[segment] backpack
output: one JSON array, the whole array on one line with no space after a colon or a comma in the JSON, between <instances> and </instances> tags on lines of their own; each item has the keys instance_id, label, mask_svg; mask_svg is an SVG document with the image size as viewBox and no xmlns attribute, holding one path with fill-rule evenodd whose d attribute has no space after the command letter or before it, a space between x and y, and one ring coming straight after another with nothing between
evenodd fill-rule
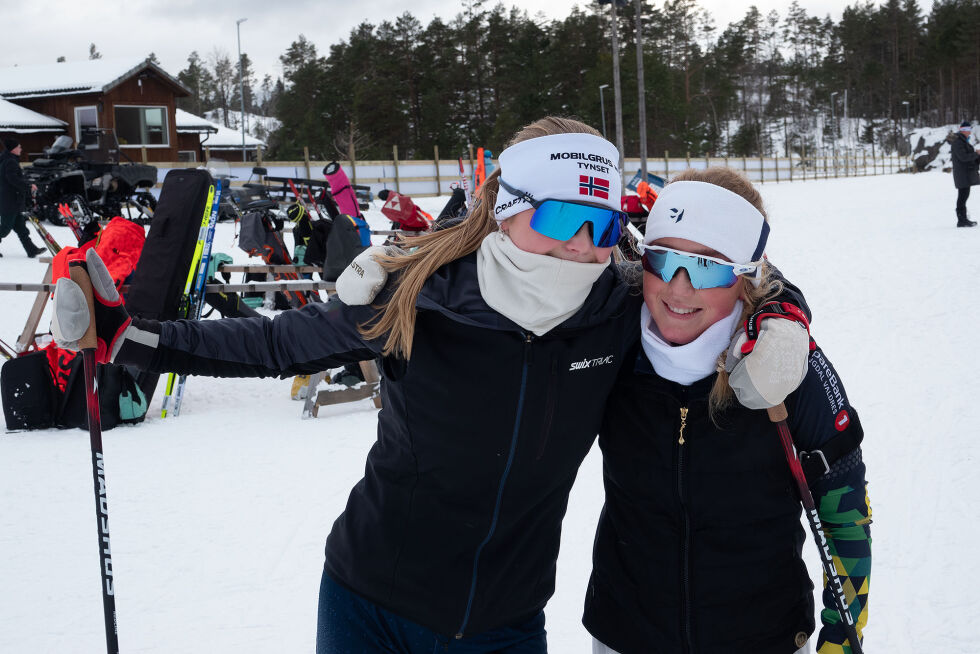
<instances>
[{"instance_id":1,"label":"backpack","mask_svg":"<svg viewBox=\"0 0 980 654\"><path fill-rule=\"evenodd\" d=\"M370 240L370 232L366 222L361 218L355 218L348 215L340 215L333 223L326 245L326 259L324 269L324 278L328 281L335 281L357 255L371 245Z\"/></svg>"},{"instance_id":2,"label":"backpack","mask_svg":"<svg viewBox=\"0 0 980 654\"><path fill-rule=\"evenodd\" d=\"M52 343L39 351L7 361L0 370L0 392L8 431L53 428L88 428L87 403L83 373L83 358L74 352L63 350ZM97 368L101 429L111 429L121 423L137 423L144 420L149 401L132 373L126 366L112 364L99 364Z\"/></svg>"}]
</instances>

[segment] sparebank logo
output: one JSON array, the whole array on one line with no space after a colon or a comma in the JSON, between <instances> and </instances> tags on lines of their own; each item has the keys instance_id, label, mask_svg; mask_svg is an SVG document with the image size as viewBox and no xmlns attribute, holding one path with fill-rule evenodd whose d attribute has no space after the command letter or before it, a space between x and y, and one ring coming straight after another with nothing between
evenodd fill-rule
<instances>
[{"instance_id":1,"label":"sparebank logo","mask_svg":"<svg viewBox=\"0 0 980 654\"><path fill-rule=\"evenodd\" d=\"M671 208L670 211L671 213L669 217L674 223L679 223L683 218L684 214L684 210L682 209L679 210L675 208Z\"/></svg>"},{"instance_id":2,"label":"sparebank logo","mask_svg":"<svg viewBox=\"0 0 980 654\"><path fill-rule=\"evenodd\" d=\"M572 362L568 370L570 371L581 370L600 366L612 363L614 359L614 355L608 355L608 356L582 360L580 361Z\"/></svg>"}]
</instances>

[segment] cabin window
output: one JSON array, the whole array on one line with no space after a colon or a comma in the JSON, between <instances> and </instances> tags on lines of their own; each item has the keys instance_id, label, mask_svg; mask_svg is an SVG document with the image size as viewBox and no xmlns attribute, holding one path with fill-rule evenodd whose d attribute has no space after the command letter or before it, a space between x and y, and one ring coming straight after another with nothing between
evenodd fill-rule
<instances>
[{"instance_id":1,"label":"cabin window","mask_svg":"<svg viewBox=\"0 0 980 654\"><path fill-rule=\"evenodd\" d=\"M74 109L76 140L79 149L99 149L98 126L98 115L96 106L81 106Z\"/></svg>"},{"instance_id":2,"label":"cabin window","mask_svg":"<svg viewBox=\"0 0 980 654\"><path fill-rule=\"evenodd\" d=\"M160 106L115 106L115 130L120 146L169 146L169 129L167 117L167 108Z\"/></svg>"}]
</instances>

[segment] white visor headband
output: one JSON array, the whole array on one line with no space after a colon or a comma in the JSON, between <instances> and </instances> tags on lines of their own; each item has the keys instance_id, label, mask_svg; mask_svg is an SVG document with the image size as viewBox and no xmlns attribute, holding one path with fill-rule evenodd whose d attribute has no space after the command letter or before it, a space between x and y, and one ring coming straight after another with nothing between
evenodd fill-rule
<instances>
[{"instance_id":1,"label":"white visor headband","mask_svg":"<svg viewBox=\"0 0 980 654\"><path fill-rule=\"evenodd\" d=\"M739 195L714 184L696 181L670 182L659 195L647 219L644 242L646 246L661 238L680 238L696 242L715 250L734 263L748 263L757 261L763 256L770 228L763 215L749 202Z\"/></svg>"},{"instance_id":2,"label":"white visor headband","mask_svg":"<svg viewBox=\"0 0 980 654\"><path fill-rule=\"evenodd\" d=\"M605 139L589 134L573 133L544 136L519 143L505 149L498 158L502 179L513 189L528 194L536 201L548 199L581 202L610 208L617 211L621 209L621 176L618 166L619 155L615 146ZM498 191L494 212L495 219L499 222L532 206L526 197L512 194L501 186Z\"/></svg>"}]
</instances>

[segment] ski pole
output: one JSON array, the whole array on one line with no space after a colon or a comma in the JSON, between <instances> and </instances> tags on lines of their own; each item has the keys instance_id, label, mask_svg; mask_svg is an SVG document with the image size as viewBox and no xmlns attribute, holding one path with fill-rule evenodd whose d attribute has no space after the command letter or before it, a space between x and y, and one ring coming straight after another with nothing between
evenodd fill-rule
<instances>
[{"instance_id":1,"label":"ski pole","mask_svg":"<svg viewBox=\"0 0 980 654\"><path fill-rule=\"evenodd\" d=\"M465 199L465 204L468 210L470 208L471 200L471 196L469 188L467 176L465 174L462 156L461 155L458 159L461 183L464 191Z\"/></svg>"},{"instance_id":2,"label":"ski pole","mask_svg":"<svg viewBox=\"0 0 980 654\"><path fill-rule=\"evenodd\" d=\"M107 649L108 654L119 653L114 594L114 583L108 523L107 496L102 443L99 400L96 378L97 371L95 357L97 341L94 313L94 301L91 281L87 272L79 263L71 263L69 269L70 278L83 290L92 319L80 343L83 359L88 421L92 458L98 539L101 562L102 591Z\"/></svg>"},{"instance_id":3,"label":"ski pole","mask_svg":"<svg viewBox=\"0 0 980 654\"><path fill-rule=\"evenodd\" d=\"M770 420L776 425L787 462L796 483L803 507L820 554L821 563L842 622L846 637L850 644L852 654L864 654L856 630L855 624L848 605L840 578L837 572L814 500L800 462L796 454L795 447L786 421L788 414L784 404L780 404L767 410Z\"/></svg>"}]
</instances>

